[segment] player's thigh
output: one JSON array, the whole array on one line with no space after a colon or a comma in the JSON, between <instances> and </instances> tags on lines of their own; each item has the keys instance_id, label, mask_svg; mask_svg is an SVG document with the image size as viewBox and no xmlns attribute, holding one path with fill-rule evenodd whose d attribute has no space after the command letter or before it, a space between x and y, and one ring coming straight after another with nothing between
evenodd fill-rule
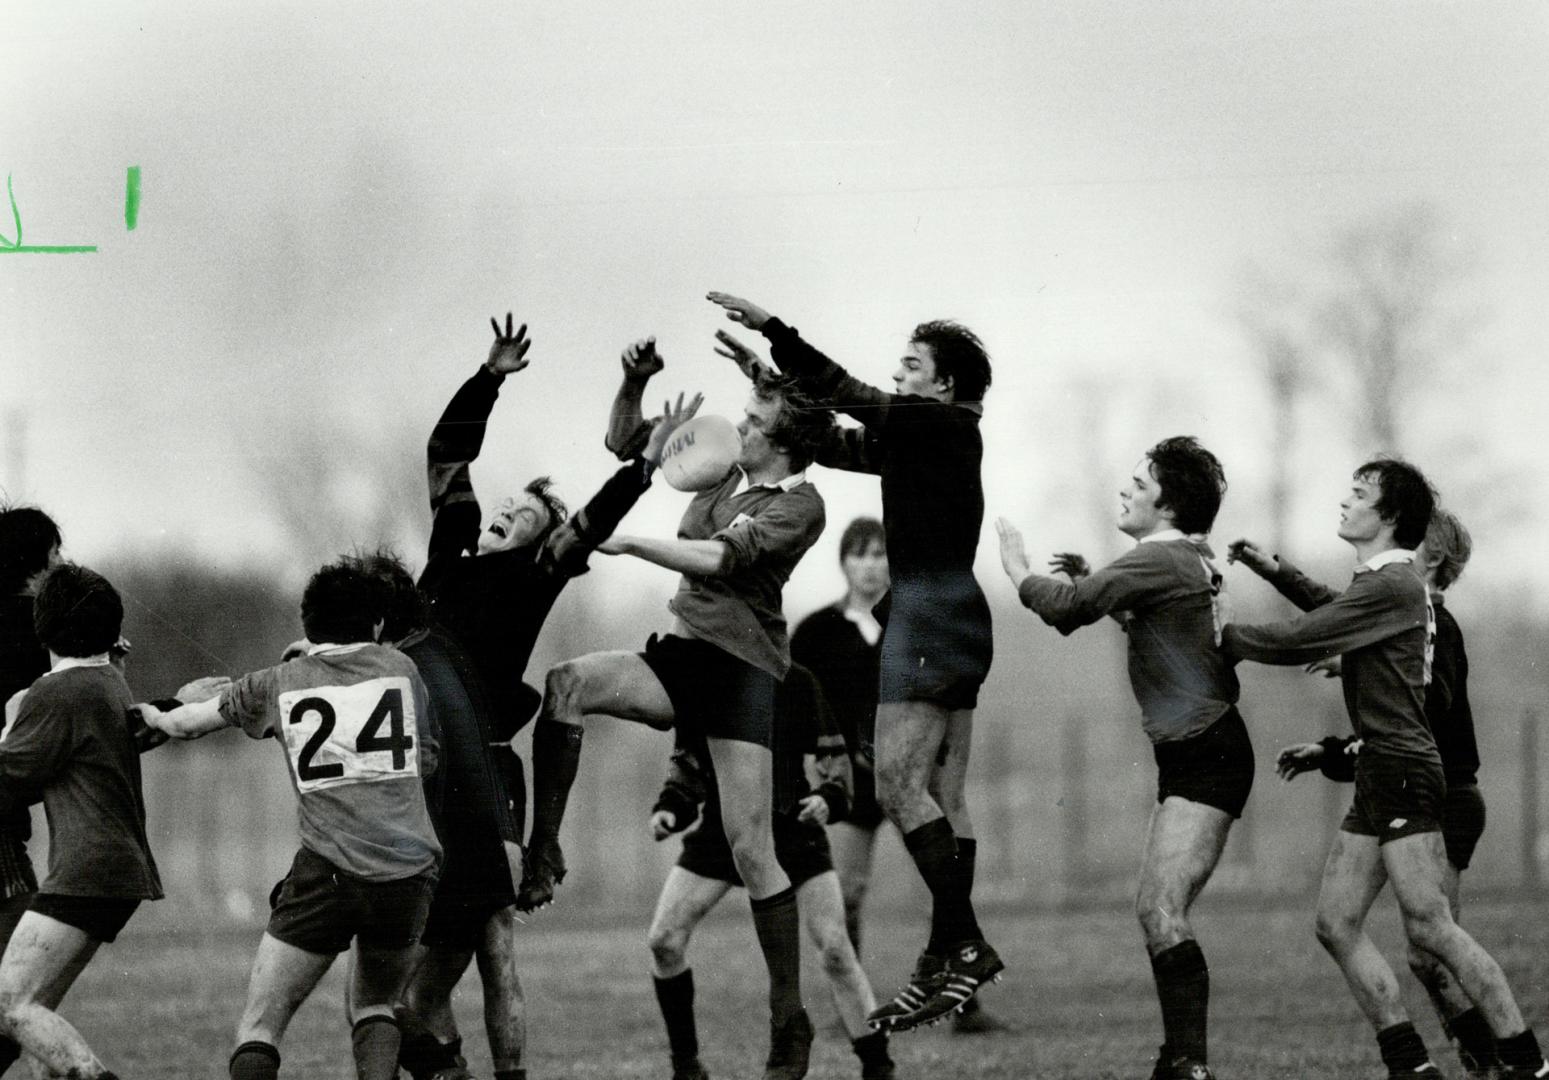
<instances>
[{"instance_id":1,"label":"player's thigh","mask_svg":"<svg viewBox=\"0 0 1549 1080\"><path fill-rule=\"evenodd\" d=\"M674 713L668 694L651 668L637 653L622 651L606 651L586 655L564 662L550 670L550 683L562 686L576 709L584 713L599 713L663 727L671 723Z\"/></svg>"},{"instance_id":2,"label":"player's thigh","mask_svg":"<svg viewBox=\"0 0 1549 1080\"><path fill-rule=\"evenodd\" d=\"M276 1038L282 1033L297 1009L315 987L335 959L332 955L309 952L279 940L266 932L260 940L250 976L247 1002L239 1031L239 1043L260 1033Z\"/></svg>"},{"instance_id":3,"label":"player's thigh","mask_svg":"<svg viewBox=\"0 0 1549 1080\"><path fill-rule=\"evenodd\" d=\"M1233 822L1231 815L1216 807L1171 795L1155 807L1152 816L1141 868L1139 891L1142 900L1170 901L1172 905L1186 906L1193 901L1218 864Z\"/></svg>"},{"instance_id":4,"label":"player's thigh","mask_svg":"<svg viewBox=\"0 0 1549 1080\"><path fill-rule=\"evenodd\" d=\"M738 839L751 830L769 831L772 813L773 758L769 748L747 741L710 736L706 740L716 779L723 825L728 839L735 847Z\"/></svg>"},{"instance_id":5,"label":"player's thigh","mask_svg":"<svg viewBox=\"0 0 1549 1080\"><path fill-rule=\"evenodd\" d=\"M1450 906L1445 889L1445 879L1448 867L1442 834L1436 831L1412 834L1392 840L1381 846L1382 862L1402 914L1406 920L1450 917Z\"/></svg>"},{"instance_id":6,"label":"player's thigh","mask_svg":"<svg viewBox=\"0 0 1549 1080\"><path fill-rule=\"evenodd\" d=\"M1323 871L1317 903L1317 915L1320 928L1336 929L1357 926L1362 923L1376 897L1386 882L1387 876L1376 837L1339 830L1335 834Z\"/></svg>"},{"instance_id":7,"label":"player's thigh","mask_svg":"<svg viewBox=\"0 0 1549 1080\"><path fill-rule=\"evenodd\" d=\"M876 826L861 826L848 822L840 822L828 827L828 836L832 857L843 895L854 900L864 895L870 881L877 831Z\"/></svg>"},{"instance_id":8,"label":"player's thigh","mask_svg":"<svg viewBox=\"0 0 1549 1080\"><path fill-rule=\"evenodd\" d=\"M884 792L900 790L925 791L937 766L938 755L947 734L949 711L940 705L922 701L879 703L876 722L876 761L878 785Z\"/></svg>"},{"instance_id":9,"label":"player's thigh","mask_svg":"<svg viewBox=\"0 0 1549 1080\"><path fill-rule=\"evenodd\" d=\"M709 912L731 889L730 883L697 874L674 865L670 870L658 898L649 933L652 943L669 939L686 939Z\"/></svg>"},{"instance_id":10,"label":"player's thigh","mask_svg":"<svg viewBox=\"0 0 1549 1080\"><path fill-rule=\"evenodd\" d=\"M929 787L931 793L941 804L962 802L971 752L974 716L973 708L948 711L943 737L937 749Z\"/></svg>"},{"instance_id":11,"label":"player's thigh","mask_svg":"<svg viewBox=\"0 0 1549 1080\"><path fill-rule=\"evenodd\" d=\"M351 989L354 1012L358 1014L374 1009L393 1006L399 1001L405 988L420 962L422 951L418 946L392 947L368 945L358 945Z\"/></svg>"},{"instance_id":12,"label":"player's thigh","mask_svg":"<svg viewBox=\"0 0 1549 1080\"><path fill-rule=\"evenodd\" d=\"M83 930L34 911L28 911L19 919L0 961L0 1003L43 1003L44 996L52 991L58 1001L94 954L100 943Z\"/></svg>"}]
</instances>

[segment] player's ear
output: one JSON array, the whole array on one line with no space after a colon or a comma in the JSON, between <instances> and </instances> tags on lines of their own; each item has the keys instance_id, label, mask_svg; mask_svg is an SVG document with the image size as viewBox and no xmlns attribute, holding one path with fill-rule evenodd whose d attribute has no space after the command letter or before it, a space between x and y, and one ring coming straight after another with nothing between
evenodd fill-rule
<instances>
[{"instance_id":1,"label":"player's ear","mask_svg":"<svg viewBox=\"0 0 1549 1080\"><path fill-rule=\"evenodd\" d=\"M948 400L955 400L955 378L951 375L938 375L936 379L936 383L948 396Z\"/></svg>"}]
</instances>

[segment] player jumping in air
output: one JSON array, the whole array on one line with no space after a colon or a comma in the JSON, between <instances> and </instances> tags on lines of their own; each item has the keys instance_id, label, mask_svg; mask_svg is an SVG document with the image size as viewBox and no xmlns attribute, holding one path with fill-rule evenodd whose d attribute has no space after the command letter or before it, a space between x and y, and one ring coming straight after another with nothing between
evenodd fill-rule
<instances>
[{"instance_id":1,"label":"player jumping in air","mask_svg":"<svg viewBox=\"0 0 1549 1080\"><path fill-rule=\"evenodd\" d=\"M350 994L354 1057L359 1080L392 1080L397 1074L401 1031L393 1010L416 957L416 946L426 919L442 853L423 793L422 776L434 771L437 749L424 683L413 663L399 651L374 643L382 625L382 586L356 560L346 559L318 570L304 590L300 614L309 646L303 656L241 677L211 699L164 712L146 704L139 707L150 725L176 738L189 738L232 725L255 739L276 736L298 795L300 848L275 897L270 919L257 951L229 1070L232 1080L274 1080L280 1069L279 1043L292 1017L338 955L355 942L358 950Z\"/></svg>"},{"instance_id":2,"label":"player jumping in air","mask_svg":"<svg viewBox=\"0 0 1549 1080\"><path fill-rule=\"evenodd\" d=\"M842 895L823 825L844 820L851 803L851 772L844 740L819 685L810 672L794 663L780 688L771 746L775 767L773 832L776 855L797 892L797 905L808 936L818 949L844 1029L861 1064L861 1080L892 1080L895 1070L887 1050L887 1033L869 1031L864 1020L876 1002L847 933ZM700 767L705 755L677 752L666 786L653 809L651 824L656 840L689 829L704 808L702 821L684 836L680 855L661 890L649 935L656 992L668 1033L674 1080L704 1080L693 1013L694 977L685 957L693 930L730 889L743 885L721 822L713 774ZM805 761L809 756L819 783L815 791L808 783Z\"/></svg>"},{"instance_id":3,"label":"player jumping in air","mask_svg":"<svg viewBox=\"0 0 1549 1080\"><path fill-rule=\"evenodd\" d=\"M1435 616L1436 631L1431 680L1425 691L1425 715L1441 756L1446 789L1442 810L1443 843L1446 855L1443 884L1454 919L1460 913L1460 876L1468 867L1485 824L1485 807L1477 781L1479 758L1467 688L1468 663L1461 629L1444 603L1444 593L1462 572L1471 555L1472 539L1456 515L1439 507L1433 514L1423 544L1415 550L1415 564L1423 566ZM1482 1014L1433 955L1410 946L1409 967L1426 988L1446 1031L1457 1041L1460 1058L1470 1078L1486 1078L1499 1063L1490 1029ZM1228 558L1248 566L1304 611L1332 601L1336 592L1310 579L1284 559L1268 553L1249 539L1232 542ZM1287 780L1316 767L1330 779L1353 782L1360 744L1350 735L1287 747L1278 755L1279 774ZM1341 668L1337 660L1323 667L1334 678Z\"/></svg>"},{"instance_id":4,"label":"player jumping in air","mask_svg":"<svg viewBox=\"0 0 1549 1080\"><path fill-rule=\"evenodd\" d=\"M773 762L770 747L776 690L790 663L782 603L782 585L824 527L823 501L803 472L832 421L785 381L768 379L755 387L738 428L742 443L736 462L723 479L695 495L681 521L676 540L617 536L598 547L608 554L631 555L683 575L670 607L676 617L669 635L651 638L642 653L598 652L557 665L548 673L542 710L534 732L534 812L523 895L546 899L565 870L558 837L568 793L576 775L586 716L602 712L664 729L676 723L683 731L682 739L706 745L718 783L720 814L738 873L747 887L770 978L771 1041L766 1080L793 1080L805 1075L813 1029L800 1003L799 930L794 888L775 856L771 822Z\"/></svg>"},{"instance_id":5,"label":"player jumping in air","mask_svg":"<svg viewBox=\"0 0 1549 1080\"><path fill-rule=\"evenodd\" d=\"M1439 1074L1402 1004L1395 976L1364 930L1365 917L1385 882L1391 882L1410 946L1434 956L1483 1015L1496 1039L1503 1078L1549 1077L1549 1067L1496 961L1454 921L1446 892L1447 862L1441 817L1446 791L1442 761L1424 713L1435 621L1423 574L1413 563L1414 550L1425 538L1435 500L1426 478L1410 464L1379 458L1355 470L1350 493L1342 502L1339 535L1352 545L1359 563L1349 589L1294 619L1264 625L1226 625L1222 645L1230 656L1274 664L1307 664L1341 656L1343 693L1354 731L1363 744L1356 763L1354 800L1327 858L1317 908L1317 936L1341 969L1360 1008L1372 1024L1390 1078Z\"/></svg>"},{"instance_id":6,"label":"player jumping in air","mask_svg":"<svg viewBox=\"0 0 1549 1080\"><path fill-rule=\"evenodd\" d=\"M815 400L860 422L861 427L835 427L815 457L821 465L880 475L890 581L881 651L876 737L878 795L933 897L930 935L908 985L873 1014L871 1023L901 1031L940 1019L961 1006L1005 967L979 927L971 899L977 845L963 792L978 693L990 667L993 648L989 607L971 569L983 518L981 400L991 381L990 360L979 338L960 324L938 320L917 326L893 377L896 393L891 395L859 381L802 339L796 331L751 302L718 291L707 296L734 320L768 338L773 361ZM723 333L721 341L746 354L747 349Z\"/></svg>"},{"instance_id":7,"label":"player jumping in air","mask_svg":"<svg viewBox=\"0 0 1549 1080\"><path fill-rule=\"evenodd\" d=\"M1072 578L1069 583L1031 572L1021 533L1003 518L997 522L1003 566L1025 605L1065 635L1110 615L1120 619L1128 636L1128 672L1158 767L1158 789L1141 868L1136 904L1161 1006L1165 1038L1153 1076L1154 1080L1207 1080L1208 969L1188 912L1217 865L1233 822L1242 814L1255 775L1251 742L1236 705L1240 691L1233 668L1218 649L1218 597L1222 583L1206 540L1227 486L1219 460L1191 437L1166 438L1148 451L1120 495L1119 529L1137 542L1135 549L1094 573L1080 554L1055 554L1050 565Z\"/></svg>"}]
</instances>

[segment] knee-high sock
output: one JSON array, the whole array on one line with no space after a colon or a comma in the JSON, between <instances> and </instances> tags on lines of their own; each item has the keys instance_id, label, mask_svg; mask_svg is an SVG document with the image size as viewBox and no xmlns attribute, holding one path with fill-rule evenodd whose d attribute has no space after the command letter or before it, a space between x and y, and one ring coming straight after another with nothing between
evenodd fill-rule
<instances>
[{"instance_id":1,"label":"knee-high sock","mask_svg":"<svg viewBox=\"0 0 1549 1080\"><path fill-rule=\"evenodd\" d=\"M398 1073L398 1056L401 1034L397 1019L387 1015L370 1015L359 1020L352 1028L352 1047L359 1080L396 1080Z\"/></svg>"},{"instance_id":2,"label":"knee-high sock","mask_svg":"<svg viewBox=\"0 0 1549 1080\"><path fill-rule=\"evenodd\" d=\"M951 930L956 934L951 943L982 939L983 935L976 918L971 899L976 873L977 842L975 838L957 837L957 860L958 867L957 884L960 894L954 909L958 922Z\"/></svg>"},{"instance_id":3,"label":"knee-high sock","mask_svg":"<svg viewBox=\"0 0 1549 1080\"><path fill-rule=\"evenodd\" d=\"M935 819L908 832L903 838L905 846L932 896L931 932L925 951L934 956L945 957L951 946L961 939L953 936L960 920L954 909L960 902L961 892L958 882L960 871L957 842L946 817Z\"/></svg>"},{"instance_id":4,"label":"knee-high sock","mask_svg":"<svg viewBox=\"0 0 1549 1080\"><path fill-rule=\"evenodd\" d=\"M766 898L750 900L756 932L769 972L771 1018L779 1026L802 1009L800 993L800 928L795 887L788 888Z\"/></svg>"},{"instance_id":5,"label":"knee-high sock","mask_svg":"<svg viewBox=\"0 0 1549 1080\"><path fill-rule=\"evenodd\" d=\"M655 992L667 1031L670 1052L673 1058L696 1058L699 1051L694 1011L694 986L692 969L686 969L678 975L667 978L654 978Z\"/></svg>"},{"instance_id":6,"label":"knee-high sock","mask_svg":"<svg viewBox=\"0 0 1549 1080\"><path fill-rule=\"evenodd\" d=\"M1162 1013L1165 1041L1174 1055L1186 1056L1207 1062L1207 1030L1209 987L1209 975L1205 959L1195 940L1186 940L1152 957L1152 966Z\"/></svg>"},{"instance_id":7,"label":"knee-high sock","mask_svg":"<svg viewBox=\"0 0 1549 1080\"><path fill-rule=\"evenodd\" d=\"M1429 1062L1428 1051L1411 1023L1406 1021L1386 1028L1376 1034L1382 1059L1391 1073L1412 1072Z\"/></svg>"},{"instance_id":8,"label":"knee-high sock","mask_svg":"<svg viewBox=\"0 0 1549 1080\"><path fill-rule=\"evenodd\" d=\"M230 1080L276 1080L281 1059L278 1049L268 1042L250 1041L237 1047L230 1058L229 1067Z\"/></svg>"},{"instance_id":9,"label":"knee-high sock","mask_svg":"<svg viewBox=\"0 0 1549 1080\"><path fill-rule=\"evenodd\" d=\"M1481 1012L1475 1007L1449 1019L1444 1019L1444 1027L1459 1044L1460 1057L1467 1068L1477 1071L1492 1067L1498 1063L1495 1045L1496 1040Z\"/></svg>"},{"instance_id":10,"label":"knee-high sock","mask_svg":"<svg viewBox=\"0 0 1549 1080\"><path fill-rule=\"evenodd\" d=\"M557 840L569 793L577 772L584 729L580 726L541 719L534 725L532 759L533 819L529 846Z\"/></svg>"}]
</instances>

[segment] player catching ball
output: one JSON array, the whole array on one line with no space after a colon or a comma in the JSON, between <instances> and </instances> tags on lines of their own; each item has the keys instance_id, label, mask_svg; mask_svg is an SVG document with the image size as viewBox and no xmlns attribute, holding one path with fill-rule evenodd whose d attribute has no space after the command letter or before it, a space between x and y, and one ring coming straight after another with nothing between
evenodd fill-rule
<instances>
[{"instance_id":1,"label":"player catching ball","mask_svg":"<svg viewBox=\"0 0 1549 1080\"><path fill-rule=\"evenodd\" d=\"M976 334L955 322L937 321L917 325L893 376L892 395L861 382L801 338L796 330L748 300L713 291L707 299L725 309L729 318L767 337L774 363L816 401L860 421L860 428L833 427L815 455L821 465L880 475L891 586L885 608L876 726L878 796L933 897L930 935L908 985L872 1015L871 1023L900 1031L939 1020L962 1005L1005 967L979 927L971 899L976 843L964 795L975 705L993 656L990 610L971 568L983 518L981 400L991 381L990 358ZM728 335L721 340L747 352Z\"/></svg>"}]
</instances>

